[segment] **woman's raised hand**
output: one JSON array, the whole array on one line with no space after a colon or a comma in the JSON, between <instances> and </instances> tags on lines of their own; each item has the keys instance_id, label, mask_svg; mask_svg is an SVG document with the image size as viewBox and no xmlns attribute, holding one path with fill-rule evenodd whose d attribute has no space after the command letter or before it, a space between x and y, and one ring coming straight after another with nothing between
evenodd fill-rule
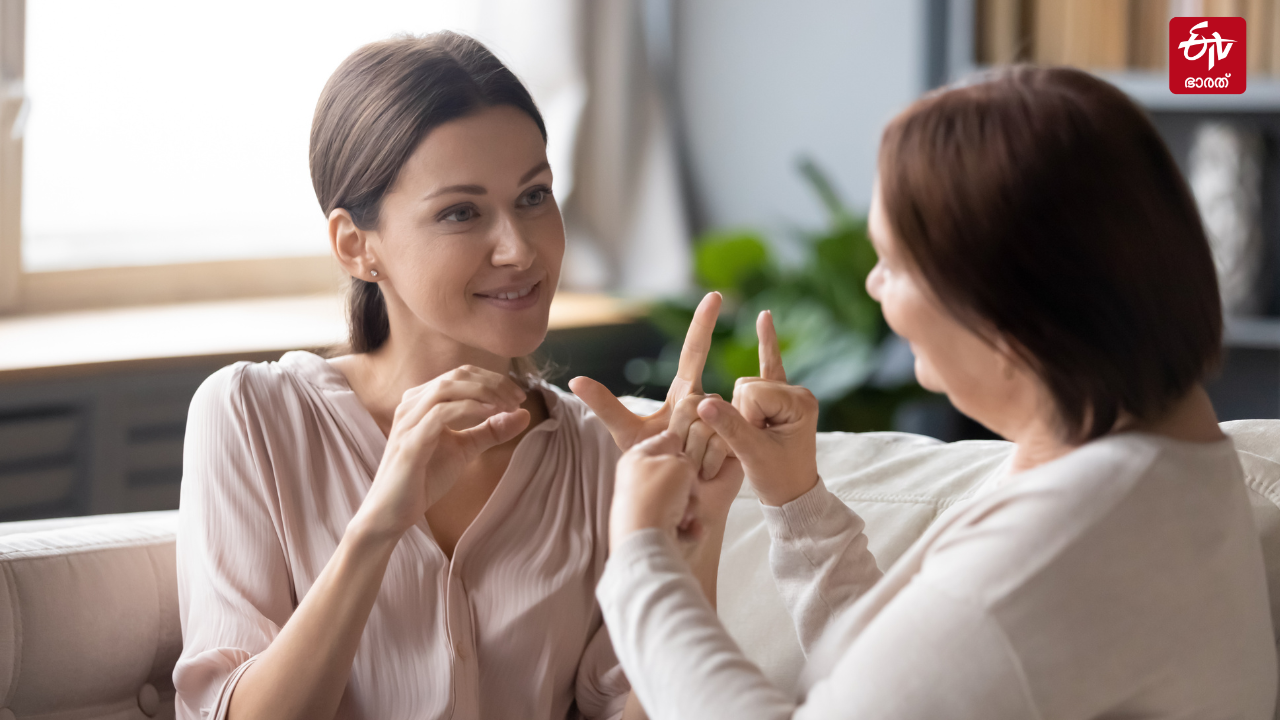
<instances>
[{"instance_id":1,"label":"woman's raised hand","mask_svg":"<svg viewBox=\"0 0 1280 720\"><path fill-rule=\"evenodd\" d=\"M603 385L587 377L574 378L569 384L574 393L592 409L605 425L620 448L625 451L637 443L669 429L682 440L684 452L692 458L705 480L718 477L726 459L732 455L728 447L709 426L699 420L697 406L705 397L719 397L703 394L702 377L722 300L720 293L712 292L704 297L695 311L681 353L676 377L671 384L665 402L658 411L647 416L640 416L631 412Z\"/></svg>"},{"instance_id":2,"label":"woman's raised hand","mask_svg":"<svg viewBox=\"0 0 1280 720\"><path fill-rule=\"evenodd\" d=\"M681 401L691 396L703 396L702 376L723 297L717 292L707 293L696 308L681 351L676 377L671 383L665 402L658 411L647 416L636 415L629 410L602 384L583 375L569 381L570 389L591 408L606 426L620 449L624 450L667 429ZM696 419L696 411L690 415Z\"/></svg>"},{"instance_id":3,"label":"woman's raised hand","mask_svg":"<svg viewBox=\"0 0 1280 720\"><path fill-rule=\"evenodd\" d=\"M446 494L457 480L465 466L486 450L515 438L530 422L530 414L520 406L527 394L508 376L473 366L462 366L405 392L396 410L384 455L369 493L356 516L371 531L399 536L423 516L429 507Z\"/></svg>"},{"instance_id":4,"label":"woman's raised hand","mask_svg":"<svg viewBox=\"0 0 1280 720\"><path fill-rule=\"evenodd\" d=\"M808 492L818 481L816 461L816 442L818 403L814 395L804 387L787 385L771 312L763 311L757 321L761 377L740 377L736 384L732 404L717 398L704 398L698 405L698 416L722 438L740 461L757 494L766 505L781 506Z\"/></svg>"}]
</instances>

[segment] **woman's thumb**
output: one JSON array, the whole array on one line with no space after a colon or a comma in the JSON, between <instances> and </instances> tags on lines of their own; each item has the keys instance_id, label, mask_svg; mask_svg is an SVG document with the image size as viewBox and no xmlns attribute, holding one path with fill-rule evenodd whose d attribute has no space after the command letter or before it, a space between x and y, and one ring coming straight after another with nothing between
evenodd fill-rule
<instances>
[{"instance_id":1,"label":"woman's thumb","mask_svg":"<svg viewBox=\"0 0 1280 720\"><path fill-rule=\"evenodd\" d=\"M709 397L699 403L697 410L700 418L710 426L725 442L738 458L749 461L759 446L759 429L753 426L729 403L719 398Z\"/></svg>"}]
</instances>

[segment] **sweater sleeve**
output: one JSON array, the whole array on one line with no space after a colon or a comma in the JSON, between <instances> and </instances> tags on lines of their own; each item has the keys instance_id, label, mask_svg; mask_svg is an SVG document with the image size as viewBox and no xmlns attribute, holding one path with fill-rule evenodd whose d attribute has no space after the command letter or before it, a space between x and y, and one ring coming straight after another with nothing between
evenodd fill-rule
<instances>
[{"instance_id":1,"label":"sweater sleeve","mask_svg":"<svg viewBox=\"0 0 1280 720\"><path fill-rule=\"evenodd\" d=\"M922 582L914 582L893 600L849 647L842 648L831 673L814 684L804 700L771 685L758 668L745 658L720 624L672 543L656 529L634 533L617 548L596 591L620 661L649 716L662 719L726 718L764 720L839 718L884 720L944 717L961 719L1010 720L1040 717L1028 697L1019 664L1000 628L979 607L954 598Z\"/></svg>"},{"instance_id":2,"label":"sweater sleeve","mask_svg":"<svg viewBox=\"0 0 1280 720\"><path fill-rule=\"evenodd\" d=\"M771 540L769 559L772 573L781 596L793 620L802 649L808 655L831 621L877 582L882 574L869 550L864 521L826 488L821 480L808 493L781 507L761 506Z\"/></svg>"},{"instance_id":3,"label":"sweater sleeve","mask_svg":"<svg viewBox=\"0 0 1280 720\"><path fill-rule=\"evenodd\" d=\"M221 720L226 717L231 693L245 670L278 634L294 609L293 594L286 558L271 516L272 499L265 471L270 467L259 429L244 407L244 364L226 367L207 379L194 396L190 409L184 446L183 470L176 549L180 617L184 648L172 674L176 691L176 717L182 720Z\"/></svg>"}]
</instances>

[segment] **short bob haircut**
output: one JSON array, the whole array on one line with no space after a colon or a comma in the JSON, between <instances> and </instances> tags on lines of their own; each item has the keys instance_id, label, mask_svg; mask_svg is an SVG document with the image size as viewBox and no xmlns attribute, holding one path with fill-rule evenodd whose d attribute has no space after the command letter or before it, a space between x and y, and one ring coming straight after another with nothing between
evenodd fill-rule
<instances>
[{"instance_id":1,"label":"short bob haircut","mask_svg":"<svg viewBox=\"0 0 1280 720\"><path fill-rule=\"evenodd\" d=\"M1141 421L1159 418L1218 365L1221 353L1222 312L1212 255L1192 195L1168 150L1144 112L1114 86L1076 69L1018 66L984 76L980 81L927 95L894 119L883 134L878 166L883 209L903 249L944 307L983 338L1003 338L1042 379L1056 403L1064 438L1076 444L1108 433L1123 413Z\"/></svg>"}]
</instances>

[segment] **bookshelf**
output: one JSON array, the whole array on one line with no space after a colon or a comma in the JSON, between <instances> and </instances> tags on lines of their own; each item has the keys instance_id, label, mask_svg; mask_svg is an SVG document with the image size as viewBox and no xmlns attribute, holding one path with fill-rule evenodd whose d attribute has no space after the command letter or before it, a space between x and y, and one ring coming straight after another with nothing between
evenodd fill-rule
<instances>
[{"instance_id":1,"label":"bookshelf","mask_svg":"<svg viewBox=\"0 0 1280 720\"><path fill-rule=\"evenodd\" d=\"M1280 112L1280 3L1270 0L946 0L943 10L947 24L946 81L956 80L988 67L1018 62L1071 65L1087 69L1117 85L1150 111L1235 112ZM1247 40L1249 75L1248 89L1241 95L1176 95L1168 90L1166 73L1168 20L1175 15L1245 16L1249 28Z\"/></svg>"},{"instance_id":2,"label":"bookshelf","mask_svg":"<svg viewBox=\"0 0 1280 720\"><path fill-rule=\"evenodd\" d=\"M1147 110L1181 167L1186 171L1195 128L1208 119L1252 124L1263 132L1267 148L1263 185L1263 232L1267 250L1264 277L1267 299L1263 316L1227 318L1224 329L1225 358L1220 374L1208 385L1221 419L1280 418L1280 3L1276 0L930 0L931 24L938 29L927 52L938 71L929 78L936 84L959 80L984 69L1016 62L1070 65L1091 71L1120 88ZM1175 16L1242 16L1247 20L1248 86L1240 95L1176 95L1167 88L1168 19Z\"/></svg>"}]
</instances>

